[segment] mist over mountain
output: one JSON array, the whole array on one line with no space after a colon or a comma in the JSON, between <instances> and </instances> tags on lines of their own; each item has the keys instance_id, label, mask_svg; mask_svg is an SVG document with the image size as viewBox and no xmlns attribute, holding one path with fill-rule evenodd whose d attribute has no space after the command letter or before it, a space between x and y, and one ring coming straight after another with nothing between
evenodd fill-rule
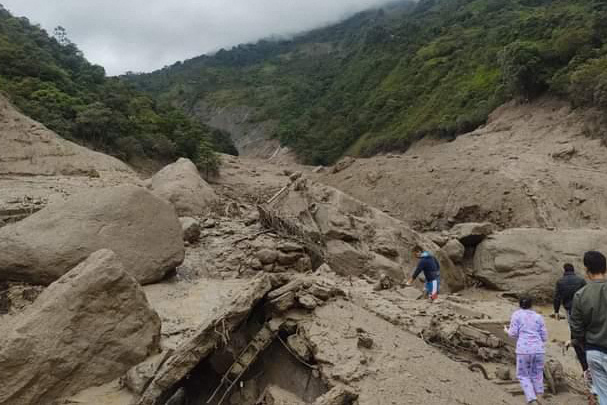
<instances>
[{"instance_id":1,"label":"mist over mountain","mask_svg":"<svg viewBox=\"0 0 607 405\"><path fill-rule=\"evenodd\" d=\"M64 0L59 2L50 2L43 0L2 0L2 4L15 15L24 15L50 32L58 25L65 27L70 37L86 54L88 59L103 66L109 74L113 75L131 71L151 71L184 59L273 35L290 35L336 22L357 12L387 3L391 0L319 0L297 1L267 0L198 1L176 0L172 2L136 0L121 1L117 0L95 1Z\"/></svg>"},{"instance_id":2,"label":"mist over mountain","mask_svg":"<svg viewBox=\"0 0 607 405\"><path fill-rule=\"evenodd\" d=\"M200 56L147 75L129 75L128 79L140 88L167 102L182 106L186 112L207 123L216 120L213 111L240 108L252 109L246 115L248 123L271 122L267 135L294 149L305 163L324 164L334 162L346 153L367 156L388 151L403 151L418 139L429 136L451 139L484 123L491 111L508 100L517 99L524 102L547 93L570 100L575 106L586 105L606 110L607 68L607 6L601 0L423 0L418 3L399 2L392 6L360 13L339 23L282 41L261 41L220 51L212 56Z\"/></svg>"}]
</instances>

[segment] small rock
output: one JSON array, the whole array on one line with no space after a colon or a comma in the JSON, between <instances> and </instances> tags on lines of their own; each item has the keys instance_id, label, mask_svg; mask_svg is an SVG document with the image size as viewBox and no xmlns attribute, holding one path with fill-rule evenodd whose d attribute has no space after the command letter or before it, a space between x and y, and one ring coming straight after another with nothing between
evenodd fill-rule
<instances>
[{"instance_id":1,"label":"small rock","mask_svg":"<svg viewBox=\"0 0 607 405\"><path fill-rule=\"evenodd\" d=\"M291 265L295 263L302 257L300 253L291 253L287 254L280 252L277 257L277 261L280 265L287 266Z\"/></svg>"},{"instance_id":2,"label":"small rock","mask_svg":"<svg viewBox=\"0 0 607 405\"><path fill-rule=\"evenodd\" d=\"M286 293L273 300L269 302L270 307L276 312L280 313L285 312L290 309L296 306L296 295L294 291L290 291Z\"/></svg>"},{"instance_id":3,"label":"small rock","mask_svg":"<svg viewBox=\"0 0 607 405\"><path fill-rule=\"evenodd\" d=\"M202 228L207 229L213 228L217 226L217 222L213 219L211 219L209 218L204 221L202 225Z\"/></svg>"},{"instance_id":4,"label":"small rock","mask_svg":"<svg viewBox=\"0 0 607 405\"><path fill-rule=\"evenodd\" d=\"M201 230L199 222L195 219L190 217L183 217L179 219L182 227L183 233L183 240L192 243L196 243L200 238Z\"/></svg>"},{"instance_id":5,"label":"small rock","mask_svg":"<svg viewBox=\"0 0 607 405\"><path fill-rule=\"evenodd\" d=\"M302 177L302 172L295 172L289 176L289 178L291 181L295 181Z\"/></svg>"},{"instance_id":6,"label":"small rock","mask_svg":"<svg viewBox=\"0 0 607 405\"><path fill-rule=\"evenodd\" d=\"M310 257L308 256L302 256L298 261L296 265L297 271L302 273L310 271L312 267L312 263Z\"/></svg>"},{"instance_id":7,"label":"small rock","mask_svg":"<svg viewBox=\"0 0 607 405\"><path fill-rule=\"evenodd\" d=\"M313 295L304 293L298 295L297 299L299 303L302 307L306 309L311 310L315 309L318 305L318 301L317 300Z\"/></svg>"},{"instance_id":8,"label":"small rock","mask_svg":"<svg viewBox=\"0 0 607 405\"><path fill-rule=\"evenodd\" d=\"M357 328L356 331L357 331L358 337L357 346L362 348L371 349L373 346L374 342L372 338L370 336L365 330L361 328Z\"/></svg>"},{"instance_id":9,"label":"small rock","mask_svg":"<svg viewBox=\"0 0 607 405\"><path fill-rule=\"evenodd\" d=\"M257 258L253 258L251 261L250 265L252 269L256 270L260 270L263 269L263 265L259 259Z\"/></svg>"},{"instance_id":10,"label":"small rock","mask_svg":"<svg viewBox=\"0 0 607 405\"><path fill-rule=\"evenodd\" d=\"M308 361L311 359L312 355L311 351L307 343L304 338L297 334L292 334L287 339L287 343L292 350L302 359Z\"/></svg>"},{"instance_id":11,"label":"small rock","mask_svg":"<svg viewBox=\"0 0 607 405\"><path fill-rule=\"evenodd\" d=\"M296 243L292 242L281 242L277 247L278 250L285 253L299 252L303 252L303 250L304 250L302 246Z\"/></svg>"},{"instance_id":12,"label":"small rock","mask_svg":"<svg viewBox=\"0 0 607 405\"><path fill-rule=\"evenodd\" d=\"M510 369L506 367L498 367L496 370L495 374L497 378L504 381L511 380L511 376Z\"/></svg>"},{"instance_id":13,"label":"small rock","mask_svg":"<svg viewBox=\"0 0 607 405\"><path fill-rule=\"evenodd\" d=\"M262 249L256 252L255 255L260 261L261 263L265 265L272 264L276 262L278 258L278 252L274 250L265 248L267 249Z\"/></svg>"}]
</instances>

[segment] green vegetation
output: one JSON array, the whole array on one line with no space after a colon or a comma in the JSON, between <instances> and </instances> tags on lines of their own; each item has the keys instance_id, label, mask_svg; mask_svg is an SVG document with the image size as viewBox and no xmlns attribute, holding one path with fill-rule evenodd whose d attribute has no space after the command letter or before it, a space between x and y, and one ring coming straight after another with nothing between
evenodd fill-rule
<instances>
[{"instance_id":1,"label":"green vegetation","mask_svg":"<svg viewBox=\"0 0 607 405\"><path fill-rule=\"evenodd\" d=\"M140 158L149 158L167 161L183 155L197 161L201 150L218 162L213 150L235 153L235 149L227 135L193 121L180 110L157 102L153 98L120 79L106 77L103 67L89 63L75 45L68 39L64 29L58 26L52 38L38 26L32 24L25 18L16 18L0 6L0 87L25 114L41 122L64 137L117 156L125 160Z\"/></svg>"},{"instance_id":2,"label":"green vegetation","mask_svg":"<svg viewBox=\"0 0 607 405\"><path fill-rule=\"evenodd\" d=\"M599 107L607 113L607 3L602 0L422 0L418 3L398 3L388 7L359 14L339 24L311 32L286 41L262 41L186 61L147 75L127 75L126 79L163 101L184 105L187 111L200 99L223 106L244 105L258 107L258 120L277 119L280 125L276 135L285 144L291 146L307 163L324 164L332 162L347 152L362 155L405 149L415 140L425 136L452 138L484 123L493 108L514 97L523 101L548 92L570 99L574 104Z\"/></svg>"}]
</instances>

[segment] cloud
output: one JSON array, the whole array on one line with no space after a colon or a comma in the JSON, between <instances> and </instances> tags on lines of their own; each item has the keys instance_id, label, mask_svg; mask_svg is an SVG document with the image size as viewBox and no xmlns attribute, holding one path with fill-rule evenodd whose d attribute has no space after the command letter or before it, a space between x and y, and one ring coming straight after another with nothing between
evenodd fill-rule
<instances>
[{"instance_id":1,"label":"cloud","mask_svg":"<svg viewBox=\"0 0 607 405\"><path fill-rule=\"evenodd\" d=\"M50 33L59 25L65 27L69 38L76 43L90 61L104 66L109 74L118 74L128 71L151 71L175 62L242 43L254 41L272 35L287 35L315 28L338 20L358 11L390 2L389 0L158 0L0 0L3 5L15 15L28 17L31 22L39 24Z\"/></svg>"}]
</instances>

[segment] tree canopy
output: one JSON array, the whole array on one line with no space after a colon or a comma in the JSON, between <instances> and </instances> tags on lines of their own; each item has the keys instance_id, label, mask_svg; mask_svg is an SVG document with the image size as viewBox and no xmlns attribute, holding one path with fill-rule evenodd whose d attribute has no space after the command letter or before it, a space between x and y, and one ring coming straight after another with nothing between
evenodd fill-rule
<instances>
[{"instance_id":1,"label":"tree canopy","mask_svg":"<svg viewBox=\"0 0 607 405\"><path fill-rule=\"evenodd\" d=\"M57 26L52 37L38 26L31 24L27 18L16 18L0 5L0 87L24 113L41 122L64 137L127 160L144 157L153 159L168 160L181 156L198 160L199 144L205 144L210 154L217 150L229 153L236 153L228 134L210 128L192 119L169 103L160 103L151 96L138 90L134 86L119 78L107 77L103 67L89 63L75 44L70 41L64 28Z\"/></svg>"},{"instance_id":2,"label":"tree canopy","mask_svg":"<svg viewBox=\"0 0 607 405\"><path fill-rule=\"evenodd\" d=\"M124 78L159 99L189 107L201 100L220 106L245 105L258 107L258 120L274 119L280 122L276 134L283 144L293 147L305 162L315 164L331 163L346 153L367 155L394 150L404 150L414 141L424 136L452 138L484 123L492 109L510 99L528 100L546 92L570 99L574 104L596 106L606 111L607 95L607 3L601 0L421 0L417 3L401 2L382 9L361 13L340 23L285 40L257 42L186 61L150 74L128 76Z\"/></svg>"}]
</instances>

